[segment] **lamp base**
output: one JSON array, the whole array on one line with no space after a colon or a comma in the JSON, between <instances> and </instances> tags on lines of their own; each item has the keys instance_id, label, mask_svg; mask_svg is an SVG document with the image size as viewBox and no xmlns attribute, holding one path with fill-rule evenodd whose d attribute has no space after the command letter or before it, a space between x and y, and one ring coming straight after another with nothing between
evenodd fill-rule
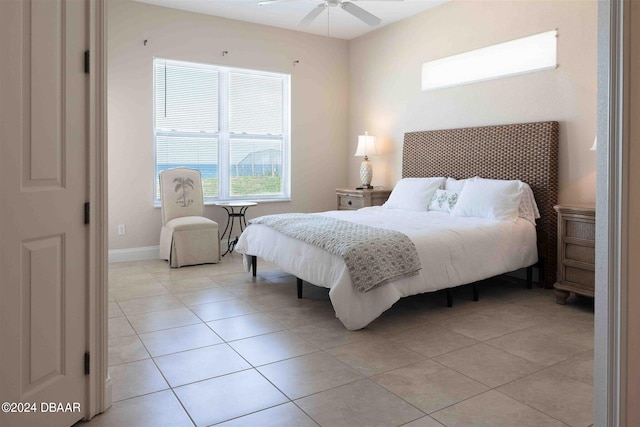
<instances>
[{"instance_id":1,"label":"lamp base","mask_svg":"<svg viewBox=\"0 0 640 427\"><path fill-rule=\"evenodd\" d=\"M368 189L372 189L375 188L371 185L362 185L358 187L356 187L356 190Z\"/></svg>"},{"instance_id":2,"label":"lamp base","mask_svg":"<svg viewBox=\"0 0 640 427\"><path fill-rule=\"evenodd\" d=\"M360 172L361 188L372 188L371 184L373 172L371 163L366 155L365 156L362 163L361 162Z\"/></svg>"}]
</instances>

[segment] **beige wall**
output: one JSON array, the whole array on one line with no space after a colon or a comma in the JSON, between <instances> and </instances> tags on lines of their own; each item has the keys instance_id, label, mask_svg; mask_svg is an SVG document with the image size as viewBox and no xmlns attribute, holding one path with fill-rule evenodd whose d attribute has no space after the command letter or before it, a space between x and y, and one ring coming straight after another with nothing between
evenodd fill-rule
<instances>
[{"instance_id":1,"label":"beige wall","mask_svg":"<svg viewBox=\"0 0 640 427\"><path fill-rule=\"evenodd\" d=\"M154 56L292 73L292 202L265 203L249 211L250 216L280 212L329 210L335 207L334 187L357 184L360 159L353 156L358 135L366 130L378 136L380 155L370 157L374 165L373 184L391 187L400 179L402 136L407 131L545 120L561 121L559 203L595 201L595 153L589 150L595 135L596 101L596 0L564 1L454 1L350 41L340 40L121 0L109 0L109 10L109 250L157 245L160 225L160 209L153 208L152 79L151 69ZM420 71L423 62L555 28L559 29L557 69L428 92L420 91ZM211 206L205 213L224 226L226 219L221 209ZM127 224L127 236L116 236L117 224ZM294 68L293 60L302 61Z\"/></svg>"},{"instance_id":2,"label":"beige wall","mask_svg":"<svg viewBox=\"0 0 640 427\"><path fill-rule=\"evenodd\" d=\"M559 121L561 125L560 148L560 202L595 202L595 153L589 150L595 137L596 125L597 2L592 0L572 1L454 1L354 40L350 43L350 111L349 154L355 152L357 135L367 130L379 138L382 155L371 157L374 167L373 184L392 187L401 176L401 154L403 133L410 131L549 120ZM421 92L421 66L423 62L558 28L558 69L426 92ZM350 156L348 176L351 185L359 182L358 173L361 159Z\"/></svg>"},{"instance_id":3,"label":"beige wall","mask_svg":"<svg viewBox=\"0 0 640 427\"><path fill-rule=\"evenodd\" d=\"M161 222L159 209L153 207L152 59L156 57L266 70L291 74L292 89L291 94L292 202L263 203L247 212L250 217L271 213L300 211L304 212L330 210L335 207L335 188L346 184L348 119L348 42L324 37L120 0L108 0L108 26L109 202L109 250L158 245ZM206 215L225 226L227 216L221 208L211 206L206 208ZM126 224L126 236L117 236L117 224ZM293 67L294 59L301 62ZM230 53L223 57L224 50Z\"/></svg>"}]
</instances>

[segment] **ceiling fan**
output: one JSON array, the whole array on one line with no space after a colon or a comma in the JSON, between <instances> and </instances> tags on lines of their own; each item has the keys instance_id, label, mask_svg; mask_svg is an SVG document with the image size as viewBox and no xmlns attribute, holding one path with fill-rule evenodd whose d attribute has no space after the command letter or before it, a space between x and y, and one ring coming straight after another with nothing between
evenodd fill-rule
<instances>
[{"instance_id":1,"label":"ceiling fan","mask_svg":"<svg viewBox=\"0 0 640 427\"><path fill-rule=\"evenodd\" d=\"M330 7L339 7L370 26L375 26L381 23L381 19L362 8L354 4L354 1L342 0L324 0L319 4L297 24L300 26L308 26L313 21L326 9ZM283 3L296 1L300 0L265 0L258 2L258 5L267 5L277 3ZM402 0L376 0L379 1L404 1Z\"/></svg>"}]
</instances>

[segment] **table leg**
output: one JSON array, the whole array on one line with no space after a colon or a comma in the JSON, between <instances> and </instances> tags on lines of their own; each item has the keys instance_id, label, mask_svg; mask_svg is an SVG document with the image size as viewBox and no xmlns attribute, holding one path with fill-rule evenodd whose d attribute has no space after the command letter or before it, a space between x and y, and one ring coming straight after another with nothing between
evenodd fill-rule
<instances>
[{"instance_id":1,"label":"table leg","mask_svg":"<svg viewBox=\"0 0 640 427\"><path fill-rule=\"evenodd\" d=\"M227 232L230 225L231 219L230 213L228 209L226 207L222 206L221 206L227 213L228 214L228 218L227 223L223 232L221 235L221 240L223 240L225 235Z\"/></svg>"},{"instance_id":2,"label":"table leg","mask_svg":"<svg viewBox=\"0 0 640 427\"><path fill-rule=\"evenodd\" d=\"M243 229L243 224L246 229L246 218L245 214L249 207L248 205L247 207L241 208L239 217L240 219L239 220L241 232L245 229Z\"/></svg>"},{"instance_id":3,"label":"table leg","mask_svg":"<svg viewBox=\"0 0 640 427\"><path fill-rule=\"evenodd\" d=\"M239 219L238 220L241 234L247 226L245 214L249 206L240 206L238 212L234 211L234 206L224 206L218 205L227 211L228 218L226 226L221 236L221 240L227 239L227 250L220 256L224 256L235 249L235 247L239 240L239 236L237 236L232 240L235 217Z\"/></svg>"},{"instance_id":4,"label":"table leg","mask_svg":"<svg viewBox=\"0 0 640 427\"><path fill-rule=\"evenodd\" d=\"M233 228L233 224L234 214L233 208L230 208L231 210L224 206L220 206L228 213L228 218L226 226L221 236L221 240L224 240L226 234L227 236L227 250L220 256L223 257L230 252L231 252L233 245L231 241L231 237Z\"/></svg>"},{"instance_id":5,"label":"table leg","mask_svg":"<svg viewBox=\"0 0 640 427\"><path fill-rule=\"evenodd\" d=\"M233 207L231 207L231 212L229 215L230 228L227 243L228 241L228 248L226 253L232 252L235 246L236 241L235 240L231 240L233 233L233 229L234 219L236 215L235 214Z\"/></svg>"}]
</instances>

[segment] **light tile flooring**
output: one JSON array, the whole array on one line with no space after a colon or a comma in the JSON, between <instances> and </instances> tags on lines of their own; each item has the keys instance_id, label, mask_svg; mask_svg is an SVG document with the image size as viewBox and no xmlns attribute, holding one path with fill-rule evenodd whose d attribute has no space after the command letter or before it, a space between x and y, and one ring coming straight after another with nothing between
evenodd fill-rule
<instances>
[{"instance_id":1,"label":"light tile flooring","mask_svg":"<svg viewBox=\"0 0 640 427\"><path fill-rule=\"evenodd\" d=\"M226 256L221 264L170 269L163 260L110 264L109 315L109 370L113 388L113 407L82 426L317 426L423 426L588 426L592 423L593 301L574 297L566 307L555 304L552 290L527 290L519 280L503 278L482 285L480 302L472 302L470 288L455 289L455 307L446 309L443 292L405 298L362 331L348 332L335 317L326 290L305 283L303 300L297 300L295 278L261 261L256 279L243 272L240 255Z\"/></svg>"}]
</instances>

